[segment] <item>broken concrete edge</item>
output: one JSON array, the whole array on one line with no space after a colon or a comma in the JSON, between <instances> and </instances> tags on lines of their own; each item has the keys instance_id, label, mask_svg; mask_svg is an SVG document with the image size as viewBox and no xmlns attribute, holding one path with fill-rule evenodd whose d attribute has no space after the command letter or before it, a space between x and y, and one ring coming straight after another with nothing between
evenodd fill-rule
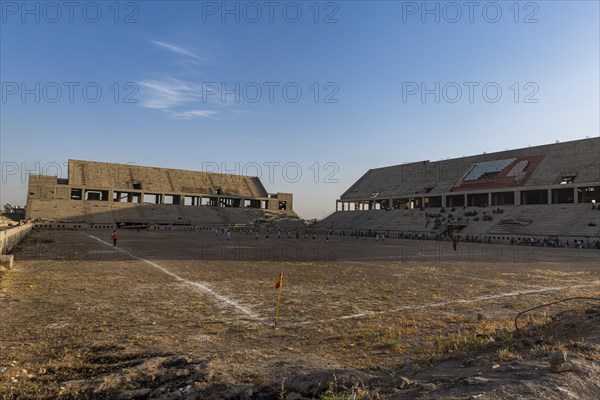
<instances>
[{"instance_id":1,"label":"broken concrete edge","mask_svg":"<svg viewBox=\"0 0 600 400\"><path fill-rule=\"evenodd\" d=\"M14 260L14 255L3 254L8 252L29 234L33 228L33 224L30 222L26 222L26 223L18 226L0 231L0 265L4 266L9 269L13 268Z\"/></svg>"},{"instance_id":2,"label":"broken concrete edge","mask_svg":"<svg viewBox=\"0 0 600 400\"><path fill-rule=\"evenodd\" d=\"M0 265L5 267L9 269L12 269L14 261L14 255L0 255Z\"/></svg>"}]
</instances>

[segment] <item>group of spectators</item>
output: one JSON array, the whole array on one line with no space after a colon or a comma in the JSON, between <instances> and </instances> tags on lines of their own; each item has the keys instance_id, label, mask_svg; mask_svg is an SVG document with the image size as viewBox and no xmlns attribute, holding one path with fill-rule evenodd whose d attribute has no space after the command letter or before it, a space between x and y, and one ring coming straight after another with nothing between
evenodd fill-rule
<instances>
[{"instance_id":1,"label":"group of spectators","mask_svg":"<svg viewBox=\"0 0 600 400\"><path fill-rule=\"evenodd\" d=\"M523 246L551 247L556 248L570 248L581 249L585 248L584 240L580 239L566 240L560 240L556 237L550 236L542 239L533 237L527 238L511 238L510 243L514 245ZM593 246L600 249L600 241L596 241Z\"/></svg>"},{"instance_id":2,"label":"group of spectators","mask_svg":"<svg viewBox=\"0 0 600 400\"><path fill-rule=\"evenodd\" d=\"M319 233L324 235L326 242L328 242L332 234L332 230L320 231L312 229L290 229L270 227L252 227L248 228L234 227L230 228L226 227L213 227L210 232L217 237L220 235L224 235L229 242L232 239L233 233L238 233L241 235L245 235L252 237L256 240L263 238L267 240L271 238L284 239L309 239L316 240ZM345 237L345 231L339 234Z\"/></svg>"},{"instance_id":3,"label":"group of spectators","mask_svg":"<svg viewBox=\"0 0 600 400\"><path fill-rule=\"evenodd\" d=\"M427 233L407 232L403 232L398 234L397 238L403 239L416 240L435 240L439 241L444 239L444 235L439 234L435 233Z\"/></svg>"},{"instance_id":4,"label":"group of spectators","mask_svg":"<svg viewBox=\"0 0 600 400\"><path fill-rule=\"evenodd\" d=\"M485 238L481 238L477 236L472 236L468 235L463 238L462 240L465 242L474 243L491 243L491 239L489 237Z\"/></svg>"},{"instance_id":5,"label":"group of spectators","mask_svg":"<svg viewBox=\"0 0 600 400\"><path fill-rule=\"evenodd\" d=\"M461 222L464 220L469 220L462 216L452 214L457 210L453 207L447 217L441 214L447 211L442 207L439 213L426 213L425 216L426 220L425 227L428 227L432 219L434 219L434 230L440 228L444 222ZM492 215L484 211L481 217L477 210L470 211L464 211L464 216L465 217L471 217L472 221L476 222L481 220L486 221L493 221ZM492 214L503 214L504 210L500 208L492 209Z\"/></svg>"},{"instance_id":6,"label":"group of spectators","mask_svg":"<svg viewBox=\"0 0 600 400\"><path fill-rule=\"evenodd\" d=\"M431 219L434 219L434 223L433 228L434 230L438 230L446 220L446 217L445 217L440 214L431 213L427 213L426 216L426 220L425 227L426 229L429 225L431 221Z\"/></svg>"}]
</instances>

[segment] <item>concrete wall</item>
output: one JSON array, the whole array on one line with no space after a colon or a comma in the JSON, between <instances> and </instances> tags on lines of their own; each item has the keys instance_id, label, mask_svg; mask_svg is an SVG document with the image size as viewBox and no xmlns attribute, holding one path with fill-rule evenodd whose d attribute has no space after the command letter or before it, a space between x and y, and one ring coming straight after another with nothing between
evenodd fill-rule
<instances>
[{"instance_id":1,"label":"concrete wall","mask_svg":"<svg viewBox=\"0 0 600 400\"><path fill-rule=\"evenodd\" d=\"M271 197L269 200L269 209L273 211L279 211L279 202L286 202L286 210L291 212L293 209L293 195L290 193L285 193L279 192L274 195L270 195Z\"/></svg>"},{"instance_id":2,"label":"concrete wall","mask_svg":"<svg viewBox=\"0 0 600 400\"><path fill-rule=\"evenodd\" d=\"M267 218L265 212L285 213L287 217L295 217L293 210L293 195L289 193L268 194L258 177L254 177L123 165L69 160L69 181L51 176L29 175L29 179L26 218L52 220L62 222L100 224L120 222L193 224L197 221L202 224L221 223L246 223L251 219ZM236 214L232 208L247 208L247 215ZM198 211L196 205L208 206L207 210ZM280 202L285 202L285 211L279 209ZM259 210L258 215L249 217L254 209ZM211 209L219 206L219 210Z\"/></svg>"},{"instance_id":3,"label":"concrete wall","mask_svg":"<svg viewBox=\"0 0 600 400\"><path fill-rule=\"evenodd\" d=\"M32 229L33 225L30 223L26 223L26 224L11 228L0 231L0 254L4 254L9 251L17 244L26 236L27 236Z\"/></svg>"},{"instance_id":4,"label":"concrete wall","mask_svg":"<svg viewBox=\"0 0 600 400\"><path fill-rule=\"evenodd\" d=\"M108 189L120 190L124 192L138 188L146 193L169 194L177 194L189 193L209 195L214 194L219 188L219 194L227 196L254 197L266 197L267 193L257 177L253 177L241 175L241 171L230 171L235 174L192 171L122 164L74 160L69 160L69 185L75 188Z\"/></svg>"}]
</instances>

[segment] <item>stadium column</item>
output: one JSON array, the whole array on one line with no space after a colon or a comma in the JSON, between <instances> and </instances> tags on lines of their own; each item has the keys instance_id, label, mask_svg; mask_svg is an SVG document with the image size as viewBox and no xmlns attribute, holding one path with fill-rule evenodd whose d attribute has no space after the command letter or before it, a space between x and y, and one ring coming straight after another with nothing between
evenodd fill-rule
<instances>
[{"instance_id":1,"label":"stadium column","mask_svg":"<svg viewBox=\"0 0 600 400\"><path fill-rule=\"evenodd\" d=\"M551 189L547 189L547 204L552 204L552 191Z\"/></svg>"},{"instance_id":2,"label":"stadium column","mask_svg":"<svg viewBox=\"0 0 600 400\"><path fill-rule=\"evenodd\" d=\"M521 193L517 188L514 192L514 205L517 206L521 205L521 199L520 195Z\"/></svg>"},{"instance_id":3,"label":"stadium column","mask_svg":"<svg viewBox=\"0 0 600 400\"><path fill-rule=\"evenodd\" d=\"M574 195L573 193L574 198L574 202L575 204L579 203L578 194L577 186L572 189L574 190Z\"/></svg>"},{"instance_id":4,"label":"stadium column","mask_svg":"<svg viewBox=\"0 0 600 400\"><path fill-rule=\"evenodd\" d=\"M490 192L488 192L488 199L487 204L488 206L492 206L492 193Z\"/></svg>"}]
</instances>

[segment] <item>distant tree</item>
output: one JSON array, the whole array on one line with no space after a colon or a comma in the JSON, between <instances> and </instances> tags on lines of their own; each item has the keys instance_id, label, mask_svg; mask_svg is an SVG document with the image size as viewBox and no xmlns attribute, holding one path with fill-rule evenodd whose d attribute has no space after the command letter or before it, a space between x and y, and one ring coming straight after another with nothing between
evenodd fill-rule
<instances>
[{"instance_id":1,"label":"distant tree","mask_svg":"<svg viewBox=\"0 0 600 400\"><path fill-rule=\"evenodd\" d=\"M4 213L10 213L12 212L14 208L11 204L7 203L4 206Z\"/></svg>"}]
</instances>

